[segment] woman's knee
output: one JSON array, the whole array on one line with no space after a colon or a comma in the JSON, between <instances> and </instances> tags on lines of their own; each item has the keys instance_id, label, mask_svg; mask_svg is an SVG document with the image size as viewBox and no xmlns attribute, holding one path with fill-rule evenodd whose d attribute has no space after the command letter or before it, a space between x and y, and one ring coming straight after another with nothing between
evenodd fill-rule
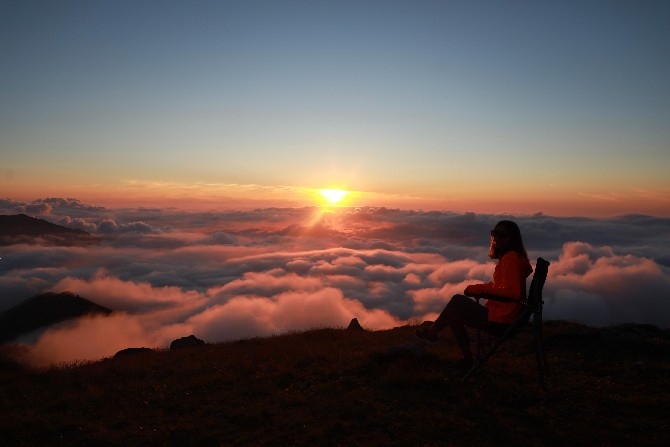
<instances>
[{"instance_id":1,"label":"woman's knee","mask_svg":"<svg viewBox=\"0 0 670 447\"><path fill-rule=\"evenodd\" d=\"M459 294L453 296L447 306L448 307L455 308L459 308L465 306L463 305L467 305L466 302L471 300L469 298L463 295Z\"/></svg>"}]
</instances>

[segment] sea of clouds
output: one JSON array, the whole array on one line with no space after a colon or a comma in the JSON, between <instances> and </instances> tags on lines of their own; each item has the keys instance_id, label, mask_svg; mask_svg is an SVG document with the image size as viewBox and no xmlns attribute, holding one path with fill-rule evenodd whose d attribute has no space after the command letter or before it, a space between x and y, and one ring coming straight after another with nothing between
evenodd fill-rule
<instances>
[{"instance_id":1,"label":"sea of clouds","mask_svg":"<svg viewBox=\"0 0 670 447\"><path fill-rule=\"evenodd\" d=\"M627 215L603 219L554 217L541 214L516 216L374 208L278 208L243 211L189 212L177 209L110 209L88 205L74 199L45 199L27 203L0 199L0 214L24 213L70 228L85 230L102 238L99 244L83 246L58 246L23 244L0 247L0 313L38 293L70 291L115 311L111 316L86 318L60 325L21 341L19 346L30 364L38 365L103 358L127 347L165 347L176 338L193 334L209 343L321 327L344 327L355 317L366 329L384 329L435 318L452 296L463 291L468 284L490 281L495 264L488 258L489 230L501 219L513 219L520 225L532 265L539 256L552 262L544 292L546 319L562 319L598 326L640 322L670 328L670 219L640 215Z\"/></svg>"}]
</instances>

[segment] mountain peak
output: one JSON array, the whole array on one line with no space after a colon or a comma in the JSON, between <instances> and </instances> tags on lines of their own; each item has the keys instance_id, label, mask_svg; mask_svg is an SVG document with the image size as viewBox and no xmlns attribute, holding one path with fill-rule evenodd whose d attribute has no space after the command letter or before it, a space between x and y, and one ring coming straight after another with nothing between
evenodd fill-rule
<instances>
[{"instance_id":1,"label":"mountain peak","mask_svg":"<svg viewBox=\"0 0 670 447\"><path fill-rule=\"evenodd\" d=\"M0 245L9 245L19 243L31 243L38 239L52 245L76 245L97 242L97 239L86 232L82 230L68 228L60 225L54 224L43 219L35 218L22 213L17 215L0 215Z\"/></svg>"},{"instance_id":2,"label":"mountain peak","mask_svg":"<svg viewBox=\"0 0 670 447\"><path fill-rule=\"evenodd\" d=\"M20 336L41 328L67 320L74 319L87 315L94 315L99 314L108 315L113 311L70 292L55 293L49 292L31 297L18 305L0 314L0 342L13 340Z\"/></svg>"}]
</instances>

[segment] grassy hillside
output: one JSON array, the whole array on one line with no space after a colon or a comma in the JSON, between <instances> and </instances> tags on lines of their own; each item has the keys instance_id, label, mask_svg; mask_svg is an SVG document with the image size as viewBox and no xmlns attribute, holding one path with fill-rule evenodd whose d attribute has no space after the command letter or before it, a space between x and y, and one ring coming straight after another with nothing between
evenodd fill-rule
<instances>
[{"instance_id":1,"label":"grassy hillside","mask_svg":"<svg viewBox=\"0 0 670 447\"><path fill-rule=\"evenodd\" d=\"M0 420L1 445L299 445L430 446L546 445L558 446L663 445L670 426L670 338L668 331L636 326L597 330L560 322L546 324L548 354L551 376L546 392L538 384L528 337L521 335L511 341L474 377L463 383L461 372L448 366L449 360L458 357L451 336L419 352L410 326L387 331L365 332L328 329L172 351L151 352L93 363L31 372L6 370L1 373L0 402L3 416Z\"/></svg>"}]
</instances>

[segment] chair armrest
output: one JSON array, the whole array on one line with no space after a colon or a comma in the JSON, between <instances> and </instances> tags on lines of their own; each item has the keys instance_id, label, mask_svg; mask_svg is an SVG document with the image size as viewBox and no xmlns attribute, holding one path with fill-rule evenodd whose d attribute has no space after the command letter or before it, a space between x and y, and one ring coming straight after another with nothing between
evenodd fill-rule
<instances>
[{"instance_id":1,"label":"chair armrest","mask_svg":"<svg viewBox=\"0 0 670 447\"><path fill-rule=\"evenodd\" d=\"M470 295L478 301L481 299L483 299L501 302L507 302L505 303L513 302L517 302L521 304L526 304L522 301L517 299L490 294L473 294L475 295Z\"/></svg>"}]
</instances>

